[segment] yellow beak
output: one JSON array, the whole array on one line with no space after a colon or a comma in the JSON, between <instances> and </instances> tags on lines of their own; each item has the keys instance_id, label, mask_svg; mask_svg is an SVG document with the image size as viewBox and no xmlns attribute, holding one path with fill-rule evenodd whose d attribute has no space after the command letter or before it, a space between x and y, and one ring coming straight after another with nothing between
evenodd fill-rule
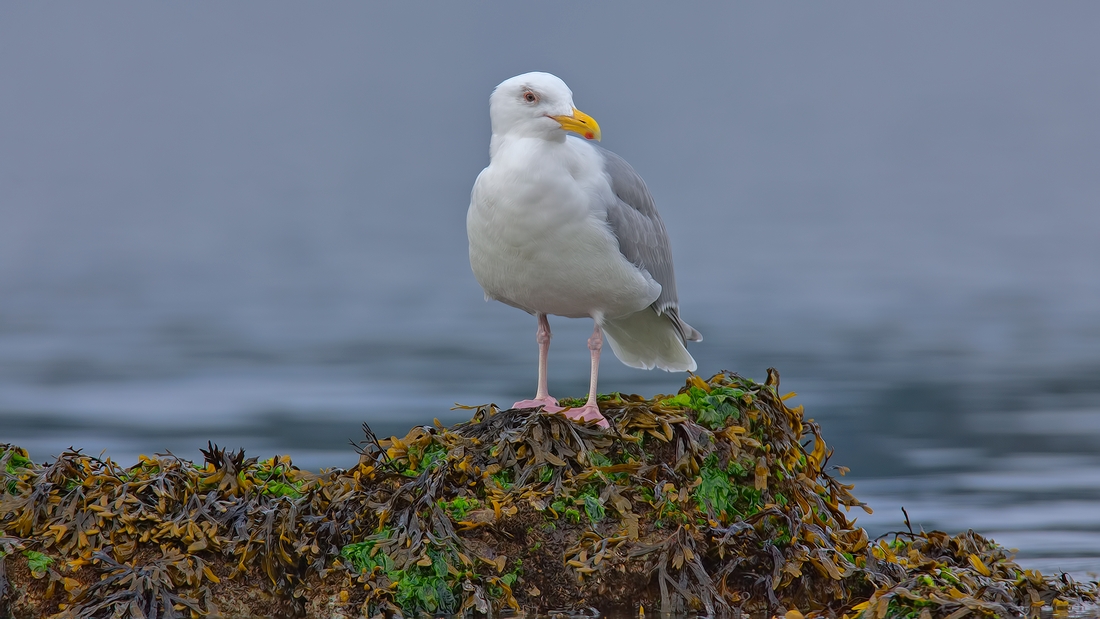
<instances>
[{"instance_id":1,"label":"yellow beak","mask_svg":"<svg viewBox=\"0 0 1100 619\"><path fill-rule=\"evenodd\" d=\"M601 137L601 130L596 120L574 107L572 115L568 116L563 115L559 116L553 116L552 118L560 123L563 130L576 132L586 139L600 141Z\"/></svg>"}]
</instances>

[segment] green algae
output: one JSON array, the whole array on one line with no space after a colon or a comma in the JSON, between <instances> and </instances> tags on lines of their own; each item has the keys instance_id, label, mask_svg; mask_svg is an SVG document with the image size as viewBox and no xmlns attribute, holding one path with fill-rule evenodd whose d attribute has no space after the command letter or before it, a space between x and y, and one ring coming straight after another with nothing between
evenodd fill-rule
<instances>
[{"instance_id":1,"label":"green algae","mask_svg":"<svg viewBox=\"0 0 1100 619\"><path fill-rule=\"evenodd\" d=\"M379 440L365 425L356 467L315 473L298 470L286 456L261 461L208 444L202 465L166 455L144 457L132 467L69 451L52 463L37 465L20 448L0 445L0 469L5 475L0 505L0 609L20 616L105 617L161 617L251 613L314 616L436 615L585 607L636 612L639 607L677 613L780 613L794 608L809 616L920 617L1027 616L1079 600L1095 600L1096 588L1021 570L1004 549L974 533L902 532L890 540L873 540L847 516L850 508L867 509L837 477L819 427L779 396L777 372L762 384L727 372L705 381L693 376L678 394L647 399L618 393L598 398L602 412L614 424L609 431L537 411L476 407L467 423L415 427L405 436ZM3 562L15 587L5 588ZM265 596L245 595L258 587Z\"/></svg>"},{"instance_id":2,"label":"green algae","mask_svg":"<svg viewBox=\"0 0 1100 619\"><path fill-rule=\"evenodd\" d=\"M37 551L26 550L21 553L27 560L27 567L31 570L32 574L38 577L45 574L55 559Z\"/></svg>"},{"instance_id":3,"label":"green algae","mask_svg":"<svg viewBox=\"0 0 1100 619\"><path fill-rule=\"evenodd\" d=\"M17 483L15 479L21 471L34 465L24 449L7 447L0 454L0 468L2 468L8 480L6 484L7 493L14 494L17 490Z\"/></svg>"}]
</instances>

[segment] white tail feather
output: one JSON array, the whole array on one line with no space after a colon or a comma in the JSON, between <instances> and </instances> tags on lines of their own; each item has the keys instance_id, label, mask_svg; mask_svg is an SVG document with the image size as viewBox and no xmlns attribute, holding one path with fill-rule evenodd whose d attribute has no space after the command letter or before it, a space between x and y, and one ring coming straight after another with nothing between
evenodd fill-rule
<instances>
[{"instance_id":1,"label":"white tail feather","mask_svg":"<svg viewBox=\"0 0 1100 619\"><path fill-rule=\"evenodd\" d=\"M655 367L668 371L695 371L697 367L696 362L687 350L671 316L658 314L650 307L633 314L613 319L604 319L601 325L615 355L626 365L643 369L651 369Z\"/></svg>"}]
</instances>

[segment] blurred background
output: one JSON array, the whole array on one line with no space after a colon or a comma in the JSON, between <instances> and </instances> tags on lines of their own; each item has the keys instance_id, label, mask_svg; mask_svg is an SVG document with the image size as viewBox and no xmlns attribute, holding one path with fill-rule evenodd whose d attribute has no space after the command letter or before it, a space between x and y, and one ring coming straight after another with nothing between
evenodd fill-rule
<instances>
[{"instance_id":1,"label":"blurred background","mask_svg":"<svg viewBox=\"0 0 1100 619\"><path fill-rule=\"evenodd\" d=\"M0 441L19 444L42 462L71 446L130 465L139 453L171 452L195 460L208 439L259 457L290 453L302 468L351 467L362 421L385 437L437 418L448 424L468 416L454 404L509 403L534 393L536 368L535 319L517 310L484 300L466 259L465 213L473 180L488 161L488 95L498 82L531 69L554 72L573 88L576 105L602 123L605 146L627 158L649 183L672 237L683 316L706 337L691 349L704 376L725 368L762 380L773 365L823 431L875 514L859 519L875 533L901 528L905 505L915 525L955 531L973 528L1015 548L1026 565L1083 576L1100 571L1100 86L1096 70L1100 5L992 3L692 6L658 4L338 3L268 4L3 4L0 8ZM550 391L560 397L585 395L590 321L552 320ZM604 355L600 388L648 395L676 392L686 376L633 370Z\"/></svg>"}]
</instances>

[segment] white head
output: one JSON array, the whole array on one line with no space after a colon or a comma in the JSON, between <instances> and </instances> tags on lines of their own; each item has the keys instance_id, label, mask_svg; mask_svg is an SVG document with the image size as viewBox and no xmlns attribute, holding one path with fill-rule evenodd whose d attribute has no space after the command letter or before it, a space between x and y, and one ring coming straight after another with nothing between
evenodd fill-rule
<instances>
[{"instance_id":1,"label":"white head","mask_svg":"<svg viewBox=\"0 0 1100 619\"><path fill-rule=\"evenodd\" d=\"M490 116L494 136L512 135L526 137L537 137L557 141L564 140L566 131L574 131L588 139L600 140L600 130L596 121L574 107L571 90L561 79L551 74L542 72L531 72L508 79L497 86L490 98Z\"/></svg>"}]
</instances>

